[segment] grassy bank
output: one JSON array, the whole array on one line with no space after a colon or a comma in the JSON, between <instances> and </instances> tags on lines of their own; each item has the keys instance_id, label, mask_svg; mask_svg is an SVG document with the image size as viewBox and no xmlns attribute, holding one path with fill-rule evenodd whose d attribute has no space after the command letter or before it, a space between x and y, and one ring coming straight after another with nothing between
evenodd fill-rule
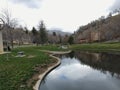
<instances>
[{"instance_id":1,"label":"grassy bank","mask_svg":"<svg viewBox=\"0 0 120 90\"><path fill-rule=\"evenodd\" d=\"M0 56L0 90L32 90L32 85L29 83L27 82L31 82L32 84L36 81L32 81L29 79L33 77L32 76L39 72L39 73L43 72L41 70L40 72L41 68L46 68L48 64L56 62L56 60L54 60L51 58L46 54L40 51L42 49L50 50L54 50L55 51L60 49L56 46L56 47L47 46L39 47L31 46L33 47L26 47L16 48L9 54L8 55L9 59L7 61L7 54L1 55ZM23 57L16 57L17 53L18 52L20 51L24 51L25 56ZM40 70L38 70L39 68ZM28 85L29 84L31 85Z\"/></svg>"},{"instance_id":2,"label":"grassy bank","mask_svg":"<svg viewBox=\"0 0 120 90\"><path fill-rule=\"evenodd\" d=\"M66 49L63 49L59 46L61 45L45 45L43 46L39 46L35 48L37 49L44 50L57 51L66 51Z\"/></svg>"},{"instance_id":3,"label":"grassy bank","mask_svg":"<svg viewBox=\"0 0 120 90\"><path fill-rule=\"evenodd\" d=\"M120 43L94 43L90 44L78 44L72 45L71 44L70 49L75 50L85 50L98 51L120 51Z\"/></svg>"}]
</instances>

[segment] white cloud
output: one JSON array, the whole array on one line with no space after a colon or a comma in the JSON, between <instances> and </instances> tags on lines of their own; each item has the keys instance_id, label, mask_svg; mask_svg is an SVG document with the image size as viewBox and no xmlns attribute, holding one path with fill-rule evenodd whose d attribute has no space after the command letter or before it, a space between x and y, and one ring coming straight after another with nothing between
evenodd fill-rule
<instances>
[{"instance_id":1,"label":"white cloud","mask_svg":"<svg viewBox=\"0 0 120 90\"><path fill-rule=\"evenodd\" d=\"M50 78L48 79L61 80L63 78L64 79L65 77L65 79L74 81L78 80L82 79L81 80L85 78L89 80L92 79L90 80L94 80L95 77L95 80L102 80L106 79L106 77L103 73L102 75L101 72L96 70L94 70L90 67L86 65L82 65L79 63L79 59L78 61L75 59L69 59L69 61L67 57L67 59L63 59L62 62L61 66L51 72L48 77ZM92 78L89 78L90 77Z\"/></svg>"},{"instance_id":2,"label":"white cloud","mask_svg":"<svg viewBox=\"0 0 120 90\"><path fill-rule=\"evenodd\" d=\"M28 7L31 8L39 8L41 1L42 0L9 0L12 2L16 4L23 4Z\"/></svg>"},{"instance_id":3,"label":"white cloud","mask_svg":"<svg viewBox=\"0 0 120 90\"><path fill-rule=\"evenodd\" d=\"M113 5L110 9L110 10L114 11L112 10L119 9L120 7L120 0L114 0L114 4Z\"/></svg>"},{"instance_id":4,"label":"white cloud","mask_svg":"<svg viewBox=\"0 0 120 90\"><path fill-rule=\"evenodd\" d=\"M44 20L46 24L47 28L61 28L65 31L73 32L74 31L81 25L87 24L88 23L93 20L98 18L103 15L105 15L109 12L108 10L111 6L112 5L114 0L43 0L40 8L29 8L27 7L23 4L16 4L10 1L10 0L0 0L0 8L2 4L2 8L3 7L7 6L8 7L11 9L13 16L18 18L23 22L29 27L36 26L40 20ZM8 3L6 5L5 1ZM32 1L34 0L29 0Z\"/></svg>"}]
</instances>

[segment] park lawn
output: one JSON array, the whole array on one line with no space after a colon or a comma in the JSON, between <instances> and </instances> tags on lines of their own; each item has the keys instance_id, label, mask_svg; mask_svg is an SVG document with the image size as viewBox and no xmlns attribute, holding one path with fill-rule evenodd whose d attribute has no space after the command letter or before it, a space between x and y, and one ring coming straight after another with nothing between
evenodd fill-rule
<instances>
[{"instance_id":1,"label":"park lawn","mask_svg":"<svg viewBox=\"0 0 120 90\"><path fill-rule=\"evenodd\" d=\"M57 51L66 51L68 49L62 49L60 44L55 44L57 45L49 45L39 46L35 48L37 49L44 50ZM64 44L64 46L65 46L65 45Z\"/></svg>"},{"instance_id":2,"label":"park lawn","mask_svg":"<svg viewBox=\"0 0 120 90\"><path fill-rule=\"evenodd\" d=\"M70 46L70 49L75 50L81 50L94 51L120 51L120 43L92 43L90 44L74 44Z\"/></svg>"},{"instance_id":3,"label":"park lawn","mask_svg":"<svg viewBox=\"0 0 120 90\"><path fill-rule=\"evenodd\" d=\"M8 54L8 61L7 58L7 54L1 55L0 56L0 90L32 90L32 86L27 87L27 81L36 73L37 73L39 72L35 70L35 67L42 65L46 65L54 62L55 61L56 63L56 60L53 60L53 59L49 57L50 56L40 51L42 49L51 50L55 51L53 50L59 50L59 48L57 47L45 46L41 47L43 46L33 46L31 47L25 47L17 48L13 49L11 53ZM26 56L24 57L16 57L17 53L18 52L20 51L23 51ZM35 83L34 81L33 83Z\"/></svg>"},{"instance_id":4,"label":"park lawn","mask_svg":"<svg viewBox=\"0 0 120 90\"><path fill-rule=\"evenodd\" d=\"M66 51L60 48L59 49L59 45L45 45L43 46L34 46L24 47L20 47L13 49L11 53L8 54L8 58L9 58L7 61L7 54L1 55L0 56L0 90L32 90L32 85L28 87L27 84L27 83L31 77L35 74L39 72L35 68L39 66L51 64L49 63L57 62L48 56L50 55L40 51L43 50L60 51ZM116 51L120 51L120 43L95 43L91 44L78 44L70 45L70 48L68 49L75 50L85 50L102 51L109 50ZM17 53L17 52L22 51L24 52L26 56L24 57L16 57ZM34 81L33 84L35 83Z\"/></svg>"}]
</instances>

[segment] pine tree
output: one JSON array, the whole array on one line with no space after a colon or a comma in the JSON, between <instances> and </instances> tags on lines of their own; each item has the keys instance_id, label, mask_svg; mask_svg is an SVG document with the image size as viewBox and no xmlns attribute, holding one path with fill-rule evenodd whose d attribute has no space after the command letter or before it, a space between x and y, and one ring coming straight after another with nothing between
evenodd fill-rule
<instances>
[{"instance_id":1,"label":"pine tree","mask_svg":"<svg viewBox=\"0 0 120 90\"><path fill-rule=\"evenodd\" d=\"M32 28L32 33L34 36L38 33L35 27Z\"/></svg>"},{"instance_id":2,"label":"pine tree","mask_svg":"<svg viewBox=\"0 0 120 90\"><path fill-rule=\"evenodd\" d=\"M70 44L73 44L74 43L74 39L72 35L71 35L68 40L69 45Z\"/></svg>"},{"instance_id":3,"label":"pine tree","mask_svg":"<svg viewBox=\"0 0 120 90\"><path fill-rule=\"evenodd\" d=\"M35 27L33 27L31 32L32 34L33 39L32 37L33 41L33 43L36 43L38 45L40 41L39 37L37 36L39 36L38 33L38 32Z\"/></svg>"},{"instance_id":4,"label":"pine tree","mask_svg":"<svg viewBox=\"0 0 120 90\"><path fill-rule=\"evenodd\" d=\"M56 36L56 32L53 32L53 36Z\"/></svg>"},{"instance_id":5,"label":"pine tree","mask_svg":"<svg viewBox=\"0 0 120 90\"><path fill-rule=\"evenodd\" d=\"M39 27L40 35L40 39L42 44L48 43L46 42L48 41L47 32L45 26L42 20Z\"/></svg>"}]
</instances>

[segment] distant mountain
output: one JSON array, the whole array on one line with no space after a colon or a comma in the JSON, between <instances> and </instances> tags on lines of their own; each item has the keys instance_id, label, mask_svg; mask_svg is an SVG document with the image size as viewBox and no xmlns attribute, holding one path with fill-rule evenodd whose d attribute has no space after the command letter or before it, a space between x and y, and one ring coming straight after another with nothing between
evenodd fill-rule
<instances>
[{"instance_id":1,"label":"distant mountain","mask_svg":"<svg viewBox=\"0 0 120 90\"><path fill-rule=\"evenodd\" d=\"M50 34L53 34L54 31L57 35L65 36L66 35L71 35L73 33L65 32L64 32L60 30L48 30L49 35Z\"/></svg>"}]
</instances>

